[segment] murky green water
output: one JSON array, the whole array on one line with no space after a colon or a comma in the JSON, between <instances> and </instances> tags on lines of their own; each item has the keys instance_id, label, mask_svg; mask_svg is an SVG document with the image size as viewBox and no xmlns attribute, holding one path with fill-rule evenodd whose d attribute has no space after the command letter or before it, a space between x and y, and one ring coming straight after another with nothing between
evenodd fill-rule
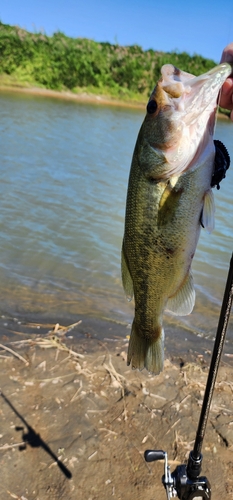
<instances>
[{"instance_id":1,"label":"murky green water","mask_svg":"<svg viewBox=\"0 0 233 500\"><path fill-rule=\"evenodd\" d=\"M126 301L121 285L120 272L120 253L123 230L126 192L132 154L138 131L143 118L143 112L125 109L102 107L39 97L13 95L4 92L0 96L0 166L1 172L0 195L0 241L1 315L17 315L68 318L87 314L95 317L112 319L126 323L132 320L133 306ZM182 324L202 335L213 337L233 245L232 234L232 202L233 168L219 191L215 190L216 210L216 229L211 236L202 231L193 266L197 295L196 308L190 317L176 319L167 316L167 323ZM216 137L224 142L233 158L233 125L226 120L218 122ZM233 339L233 334L230 328L229 337Z\"/></svg>"}]
</instances>

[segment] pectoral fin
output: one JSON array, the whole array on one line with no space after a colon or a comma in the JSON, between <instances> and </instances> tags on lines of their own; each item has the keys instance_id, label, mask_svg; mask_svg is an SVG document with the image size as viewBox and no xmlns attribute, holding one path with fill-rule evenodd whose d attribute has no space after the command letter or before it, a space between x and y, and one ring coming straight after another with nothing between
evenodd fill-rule
<instances>
[{"instance_id":1,"label":"pectoral fin","mask_svg":"<svg viewBox=\"0 0 233 500\"><path fill-rule=\"evenodd\" d=\"M201 224L210 234L214 228L214 216L215 210L214 197L213 193L211 189L210 189L205 193L204 197L204 201L202 214L201 219Z\"/></svg>"},{"instance_id":2,"label":"pectoral fin","mask_svg":"<svg viewBox=\"0 0 233 500\"><path fill-rule=\"evenodd\" d=\"M124 242L122 246L121 263L121 267L122 279L123 287L124 289L128 300L131 301L133 297L134 293L133 288L133 283L128 267L126 256L125 257Z\"/></svg>"},{"instance_id":3,"label":"pectoral fin","mask_svg":"<svg viewBox=\"0 0 233 500\"><path fill-rule=\"evenodd\" d=\"M168 299L166 309L178 316L188 315L192 312L195 302L195 292L193 282L193 277L190 271L182 285L174 295Z\"/></svg>"}]
</instances>

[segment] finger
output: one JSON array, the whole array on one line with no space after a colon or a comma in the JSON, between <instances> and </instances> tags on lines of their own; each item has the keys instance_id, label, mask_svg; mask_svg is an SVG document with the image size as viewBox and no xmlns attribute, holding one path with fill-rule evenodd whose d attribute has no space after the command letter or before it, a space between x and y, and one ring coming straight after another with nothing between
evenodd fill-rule
<instances>
[{"instance_id":1,"label":"finger","mask_svg":"<svg viewBox=\"0 0 233 500\"><path fill-rule=\"evenodd\" d=\"M219 105L224 108L231 110L233 109L233 79L231 78L227 78L222 87L221 92L219 98Z\"/></svg>"},{"instance_id":2,"label":"finger","mask_svg":"<svg viewBox=\"0 0 233 500\"><path fill-rule=\"evenodd\" d=\"M233 42L232 42L224 48L221 58L221 63L224 62L228 62L233 63Z\"/></svg>"}]
</instances>

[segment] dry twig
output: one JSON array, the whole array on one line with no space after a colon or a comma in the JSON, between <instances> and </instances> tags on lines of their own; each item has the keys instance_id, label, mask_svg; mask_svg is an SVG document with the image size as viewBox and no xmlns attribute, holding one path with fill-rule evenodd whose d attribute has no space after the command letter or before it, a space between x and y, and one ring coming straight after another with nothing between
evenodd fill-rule
<instances>
[{"instance_id":1,"label":"dry twig","mask_svg":"<svg viewBox=\"0 0 233 500\"><path fill-rule=\"evenodd\" d=\"M0 348L1 348L6 351L11 353L11 354L19 359L25 363L27 367L29 364L29 362L27 360L17 353L10 348L1 344L0 343Z\"/></svg>"}]
</instances>

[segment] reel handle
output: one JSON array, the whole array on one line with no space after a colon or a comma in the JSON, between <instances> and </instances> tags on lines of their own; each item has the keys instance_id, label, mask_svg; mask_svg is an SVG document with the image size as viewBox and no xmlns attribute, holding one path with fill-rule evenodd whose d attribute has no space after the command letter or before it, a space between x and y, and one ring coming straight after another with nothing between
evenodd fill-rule
<instances>
[{"instance_id":1,"label":"reel handle","mask_svg":"<svg viewBox=\"0 0 233 500\"><path fill-rule=\"evenodd\" d=\"M144 454L144 459L145 457L146 462L151 462L160 460L164 460L165 458L165 452L162 450L146 450Z\"/></svg>"}]
</instances>

